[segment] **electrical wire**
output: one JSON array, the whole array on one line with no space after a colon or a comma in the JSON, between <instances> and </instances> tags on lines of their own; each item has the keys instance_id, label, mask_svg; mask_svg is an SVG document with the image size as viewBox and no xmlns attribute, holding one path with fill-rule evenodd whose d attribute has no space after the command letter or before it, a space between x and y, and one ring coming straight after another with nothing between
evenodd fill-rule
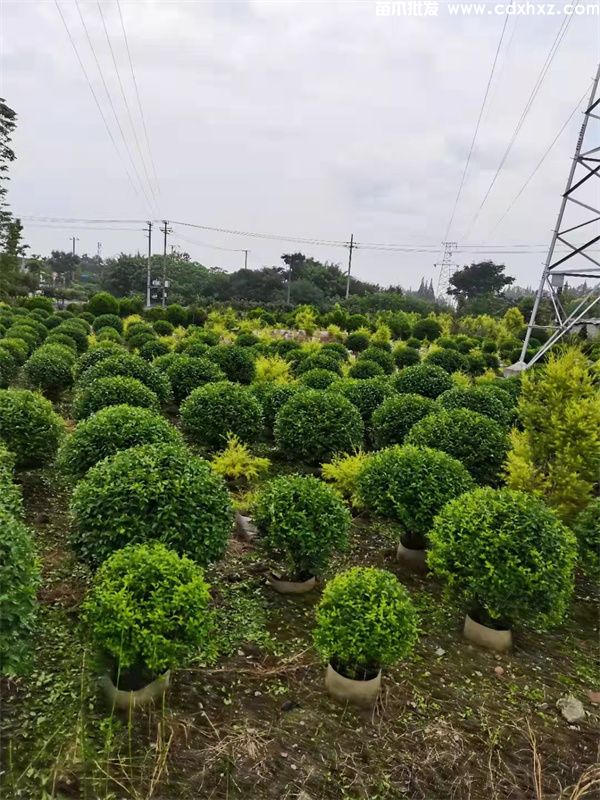
<instances>
[{"instance_id":1,"label":"electrical wire","mask_svg":"<svg viewBox=\"0 0 600 800\"><path fill-rule=\"evenodd\" d=\"M511 137L490 184L463 238L468 238L482 211L499 176L538 94L556 54L573 18L572 15L563 18L556 36L553 42L527 101Z\"/></svg>"},{"instance_id":2,"label":"electrical wire","mask_svg":"<svg viewBox=\"0 0 600 800\"><path fill-rule=\"evenodd\" d=\"M130 184L136 196L139 197L139 192L123 159L122 154L116 143L116 142L101 106L88 73L78 50L75 44L73 37L57 0L55 0L55 4L82 72L85 78L108 135L112 144L115 149L124 169Z\"/></svg>"},{"instance_id":3,"label":"electrical wire","mask_svg":"<svg viewBox=\"0 0 600 800\"><path fill-rule=\"evenodd\" d=\"M120 0L116 0L124 40L128 57L129 64L136 97L141 119L144 136L155 183L157 194L160 195L160 187L151 147L144 113L134 69L133 62L129 45L120 3Z\"/></svg>"},{"instance_id":4,"label":"electrical wire","mask_svg":"<svg viewBox=\"0 0 600 800\"><path fill-rule=\"evenodd\" d=\"M444 237L445 242L448 238L449 232L451 228L462 192L480 126L493 78L496 68L501 47L505 34L510 15L506 14L500 37L496 50L491 69L476 124L467 158L464 166L458 190Z\"/></svg>"},{"instance_id":5,"label":"electrical wire","mask_svg":"<svg viewBox=\"0 0 600 800\"><path fill-rule=\"evenodd\" d=\"M540 168L558 140L567 127L571 120L587 97L589 92L589 86L567 118L531 173L507 207L502 215L495 225L489 230L492 234L500 225L512 209Z\"/></svg>"},{"instance_id":6,"label":"electrical wire","mask_svg":"<svg viewBox=\"0 0 600 800\"><path fill-rule=\"evenodd\" d=\"M147 193L143 182L134 160L113 101L112 96L106 81L102 67L100 63L86 23L81 10L79 0L75 0L77 11L86 36L87 41L92 53L103 86L126 152L133 170L139 183L140 188L149 209L153 205Z\"/></svg>"},{"instance_id":7,"label":"electrical wire","mask_svg":"<svg viewBox=\"0 0 600 800\"><path fill-rule=\"evenodd\" d=\"M97 5L115 71L119 87L126 111L138 154L140 159L146 180L155 204L157 200L156 194L149 175L144 157L141 148L128 100L125 92L119 68L102 9L101 3L97 0Z\"/></svg>"}]
</instances>

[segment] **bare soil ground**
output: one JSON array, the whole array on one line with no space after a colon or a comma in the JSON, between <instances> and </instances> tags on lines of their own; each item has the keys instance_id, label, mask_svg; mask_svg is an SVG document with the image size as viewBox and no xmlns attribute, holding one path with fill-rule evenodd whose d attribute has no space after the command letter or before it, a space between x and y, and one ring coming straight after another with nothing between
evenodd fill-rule
<instances>
[{"instance_id":1,"label":"bare soil ground","mask_svg":"<svg viewBox=\"0 0 600 800\"><path fill-rule=\"evenodd\" d=\"M600 797L599 739L600 706L592 704L587 692L600 690L598 662L598 599L590 585L580 581L568 620L550 635L516 631L514 652L501 657L467 644L461 637L462 611L442 604L435 579L406 571L393 557L399 531L361 518L355 520L350 548L331 571L355 564L379 565L394 571L410 591L421 613L423 636L412 658L385 672L382 696L372 713L334 703L323 690L324 669L310 645L317 591L300 598L281 597L266 585L262 567L251 545L233 541L224 561L209 571L220 616L219 657L210 664L176 672L164 706L132 717L110 716L98 687L96 665L79 624L78 611L90 574L75 562L68 548L68 494L51 470L22 475L28 519L36 531L44 563L39 632L35 642L31 675L26 680L3 682L1 798L79 798L87 800L192 800L205 799L292 800L577 800ZM584 702L586 719L570 726L556 708L557 699L570 694Z\"/></svg>"}]
</instances>

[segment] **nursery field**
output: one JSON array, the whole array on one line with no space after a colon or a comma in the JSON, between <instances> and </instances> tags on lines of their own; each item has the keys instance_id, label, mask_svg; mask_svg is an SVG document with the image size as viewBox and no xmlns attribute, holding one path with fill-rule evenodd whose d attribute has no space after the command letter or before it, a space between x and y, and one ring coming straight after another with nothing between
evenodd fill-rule
<instances>
[{"instance_id":1,"label":"nursery field","mask_svg":"<svg viewBox=\"0 0 600 800\"><path fill-rule=\"evenodd\" d=\"M500 377L523 334L523 319L510 312L502 320L388 313L350 320L340 311L323 320L309 307L277 320L219 310L192 321L180 307L144 317L120 312L116 299L100 294L77 312L56 312L42 302L0 307L0 624L1 691L0 797L97 800L279 799L302 800L580 800L600 795L599 543L600 407L597 344L573 342L520 379ZM331 695L326 668L353 691L366 691L381 671L381 688L363 705ZM487 648L462 635L466 613L494 644ZM286 580L298 593L284 594ZM140 703L153 686L154 699Z\"/></svg>"}]
</instances>

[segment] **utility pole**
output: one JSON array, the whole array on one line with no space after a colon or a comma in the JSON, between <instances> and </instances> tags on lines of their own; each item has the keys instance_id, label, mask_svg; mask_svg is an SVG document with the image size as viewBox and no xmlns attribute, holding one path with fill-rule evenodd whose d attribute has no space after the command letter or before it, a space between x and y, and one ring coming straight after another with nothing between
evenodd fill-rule
<instances>
[{"instance_id":1,"label":"utility pole","mask_svg":"<svg viewBox=\"0 0 600 800\"><path fill-rule=\"evenodd\" d=\"M453 261L453 253L457 247L457 242L443 242L444 248L444 252L442 262L435 263L434 266L440 268L438 279L436 298L446 297L446 293L450 283L450 279L458 267Z\"/></svg>"},{"instance_id":2,"label":"utility pole","mask_svg":"<svg viewBox=\"0 0 600 800\"><path fill-rule=\"evenodd\" d=\"M97 242L97 257L100 258L102 257L102 244L101 242Z\"/></svg>"},{"instance_id":3,"label":"utility pole","mask_svg":"<svg viewBox=\"0 0 600 800\"><path fill-rule=\"evenodd\" d=\"M290 260L288 267L287 279L286 290L286 303L289 307L290 303L291 281L291 275L292 265Z\"/></svg>"},{"instance_id":4,"label":"utility pole","mask_svg":"<svg viewBox=\"0 0 600 800\"><path fill-rule=\"evenodd\" d=\"M346 287L345 298L347 299L349 298L350 290L351 264L352 266L352 255L354 247L354 242L353 235L352 233L349 245L349 250L348 265L347 274Z\"/></svg>"},{"instance_id":5,"label":"utility pole","mask_svg":"<svg viewBox=\"0 0 600 800\"><path fill-rule=\"evenodd\" d=\"M148 245L147 268L146 297L146 307L151 308L151 275L152 235L152 221L147 221L148 229Z\"/></svg>"},{"instance_id":6,"label":"utility pole","mask_svg":"<svg viewBox=\"0 0 600 800\"><path fill-rule=\"evenodd\" d=\"M162 287L162 307L165 308L166 306L166 274L167 252L167 245L168 223L166 220L163 220L163 264Z\"/></svg>"},{"instance_id":7,"label":"utility pole","mask_svg":"<svg viewBox=\"0 0 600 800\"><path fill-rule=\"evenodd\" d=\"M76 241L79 241L78 237L73 236L71 237L72 245L72 254L73 256L76 255L76 244L75 246Z\"/></svg>"},{"instance_id":8,"label":"utility pole","mask_svg":"<svg viewBox=\"0 0 600 800\"><path fill-rule=\"evenodd\" d=\"M74 263L72 263L71 268L65 275L66 279L68 274L68 285L71 285L73 280L74 274ZM71 237L72 247L72 252L73 258L76 254L76 241L79 241L78 237L73 236Z\"/></svg>"},{"instance_id":9,"label":"utility pole","mask_svg":"<svg viewBox=\"0 0 600 800\"><path fill-rule=\"evenodd\" d=\"M248 261L248 252L249 252L246 248L244 251L243 249L244 255L244 269L247 269Z\"/></svg>"}]
</instances>

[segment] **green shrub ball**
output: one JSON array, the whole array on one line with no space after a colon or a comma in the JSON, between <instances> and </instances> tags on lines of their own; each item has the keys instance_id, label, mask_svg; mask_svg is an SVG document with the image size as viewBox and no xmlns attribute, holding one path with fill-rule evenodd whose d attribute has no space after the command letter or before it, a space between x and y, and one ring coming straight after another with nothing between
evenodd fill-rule
<instances>
[{"instance_id":1,"label":"green shrub ball","mask_svg":"<svg viewBox=\"0 0 600 800\"><path fill-rule=\"evenodd\" d=\"M468 357L464 355L456 350L447 348L443 348L427 354L424 360L424 364L435 365L450 373L462 371L467 373L469 366Z\"/></svg>"},{"instance_id":2,"label":"green shrub ball","mask_svg":"<svg viewBox=\"0 0 600 800\"><path fill-rule=\"evenodd\" d=\"M421 446L433 447L448 454L462 462L478 484L498 485L500 478L500 473L508 452L508 437L506 428L488 417L465 408L458 408L450 410L441 410L422 419L413 426L407 438L408 443Z\"/></svg>"},{"instance_id":3,"label":"green shrub ball","mask_svg":"<svg viewBox=\"0 0 600 800\"><path fill-rule=\"evenodd\" d=\"M112 677L131 668L147 673L148 681L171 668L181 667L190 659L209 649L211 636L214 632L214 616L210 609L210 588L204 578L203 570L189 558L180 556L160 543L130 545L110 556L102 565L96 574L89 594L84 603L84 619L96 648L108 661L114 673Z\"/></svg>"},{"instance_id":4,"label":"green shrub ball","mask_svg":"<svg viewBox=\"0 0 600 800\"><path fill-rule=\"evenodd\" d=\"M297 364L295 371L297 375L300 375L314 369L328 370L340 376L342 375L342 369L339 357L332 353L322 350L318 352L308 354L304 351L299 351L297 357L301 356L301 360Z\"/></svg>"},{"instance_id":5,"label":"green shrub ball","mask_svg":"<svg viewBox=\"0 0 600 800\"><path fill-rule=\"evenodd\" d=\"M175 401L179 404L195 389L209 383L224 381L226 377L223 371L215 362L203 357L196 357L188 356L186 350L186 354L178 354L166 373L170 381Z\"/></svg>"},{"instance_id":6,"label":"green shrub ball","mask_svg":"<svg viewBox=\"0 0 600 800\"><path fill-rule=\"evenodd\" d=\"M75 367L75 374L78 379L91 367L98 363L115 355L123 354L125 350L119 345L112 342L100 342L81 355L80 355Z\"/></svg>"},{"instance_id":7,"label":"green shrub ball","mask_svg":"<svg viewBox=\"0 0 600 800\"><path fill-rule=\"evenodd\" d=\"M65 431L64 421L54 410L51 402L36 392L19 389L1 389L0 394L0 438L15 456L16 466L20 468L41 467L53 461Z\"/></svg>"},{"instance_id":8,"label":"green shrub ball","mask_svg":"<svg viewBox=\"0 0 600 800\"><path fill-rule=\"evenodd\" d=\"M31 532L18 517L14 516L11 510L0 505L0 596L0 672L1 676L22 677L28 658L28 648L33 630L37 605L36 596L40 581L40 565L37 557Z\"/></svg>"},{"instance_id":9,"label":"green shrub ball","mask_svg":"<svg viewBox=\"0 0 600 800\"><path fill-rule=\"evenodd\" d=\"M284 575L293 580L301 581L322 573L329 563L334 552L346 546L351 520L350 513L339 496L332 488L313 476L296 476L281 476L270 481L259 490L252 509L253 518L261 533L259 547L266 556L284 570Z\"/></svg>"},{"instance_id":10,"label":"green shrub ball","mask_svg":"<svg viewBox=\"0 0 600 800\"><path fill-rule=\"evenodd\" d=\"M419 364L402 369L392 380L395 389L401 393L419 394L434 399L444 392L452 388L454 384L450 375L439 366L431 364Z\"/></svg>"},{"instance_id":11,"label":"green shrub ball","mask_svg":"<svg viewBox=\"0 0 600 800\"><path fill-rule=\"evenodd\" d=\"M33 388L39 389L44 393L53 396L71 387L74 380L74 369L75 357L71 350L60 344L45 344L33 353L23 367L23 374L28 385Z\"/></svg>"},{"instance_id":12,"label":"green shrub ball","mask_svg":"<svg viewBox=\"0 0 600 800\"><path fill-rule=\"evenodd\" d=\"M465 388L454 388L447 391L438 397L437 402L440 407L449 410L459 408L466 408L486 416L502 425L508 425L512 417L507 408L507 402L502 400L495 389L482 385ZM508 392L503 394L509 399Z\"/></svg>"},{"instance_id":13,"label":"green shrub ball","mask_svg":"<svg viewBox=\"0 0 600 800\"><path fill-rule=\"evenodd\" d=\"M370 677L384 665L392 665L411 653L418 639L419 627L416 610L407 591L393 574L384 570L368 567L355 567L337 575L326 585L316 611L316 627L314 633L314 645L324 661L328 661L342 674L355 679Z\"/></svg>"},{"instance_id":14,"label":"green shrub ball","mask_svg":"<svg viewBox=\"0 0 600 800\"><path fill-rule=\"evenodd\" d=\"M120 334L123 332L123 323L120 317L115 314L102 314L94 319L92 326L94 331L97 332L105 328L111 328L115 330Z\"/></svg>"},{"instance_id":15,"label":"green shrub ball","mask_svg":"<svg viewBox=\"0 0 600 800\"><path fill-rule=\"evenodd\" d=\"M124 450L96 464L75 487L70 508L76 525L71 541L79 557L93 566L100 564L113 552L127 545L155 540L203 565L213 562L223 555L232 527L232 513L227 489L222 478L214 473L208 462L194 456L181 445L150 444Z\"/></svg>"},{"instance_id":16,"label":"green shrub ball","mask_svg":"<svg viewBox=\"0 0 600 800\"><path fill-rule=\"evenodd\" d=\"M474 482L465 468L460 462L443 452L428 448L405 445L391 447L375 453L368 459L358 477L358 492L361 503L365 508L375 514L398 522L406 534L417 537L415 544L422 547L435 517L448 501L474 488Z\"/></svg>"},{"instance_id":17,"label":"green shrub ball","mask_svg":"<svg viewBox=\"0 0 600 800\"><path fill-rule=\"evenodd\" d=\"M139 356L124 352L119 352L88 367L80 378L80 384L88 385L97 378L110 376L121 375L138 379L154 392L162 403L167 402L171 395L171 388L168 378L151 364Z\"/></svg>"},{"instance_id":18,"label":"green shrub ball","mask_svg":"<svg viewBox=\"0 0 600 800\"><path fill-rule=\"evenodd\" d=\"M216 363L224 373L227 379L233 382L244 384L250 384L255 376L255 361L251 352L245 347L234 345L219 345L210 349L207 353L207 357Z\"/></svg>"},{"instance_id":19,"label":"green shrub ball","mask_svg":"<svg viewBox=\"0 0 600 800\"><path fill-rule=\"evenodd\" d=\"M579 562L583 571L596 581L600 583L600 498L595 498L576 518L573 524L573 529L577 538L579 549Z\"/></svg>"},{"instance_id":20,"label":"green shrub ball","mask_svg":"<svg viewBox=\"0 0 600 800\"><path fill-rule=\"evenodd\" d=\"M441 325L436 320L429 318L425 318L417 321L414 325L412 331L413 337L420 340L426 339L430 341L434 341L441 336L442 330Z\"/></svg>"},{"instance_id":21,"label":"green shrub ball","mask_svg":"<svg viewBox=\"0 0 600 800\"><path fill-rule=\"evenodd\" d=\"M105 407L120 405L126 405L151 409L155 413L160 413L160 406L156 394L135 378L123 376L110 376L97 379L78 393L74 399L73 408L75 418L79 420L85 419Z\"/></svg>"},{"instance_id":22,"label":"green shrub ball","mask_svg":"<svg viewBox=\"0 0 600 800\"><path fill-rule=\"evenodd\" d=\"M400 345L393 349L393 358L398 369L400 369L420 363L421 359L419 350L405 345Z\"/></svg>"},{"instance_id":23,"label":"green shrub ball","mask_svg":"<svg viewBox=\"0 0 600 800\"><path fill-rule=\"evenodd\" d=\"M361 352L367 349L370 343L370 339L368 335L363 333L355 332L348 335L345 341L346 348L355 353Z\"/></svg>"},{"instance_id":24,"label":"green shrub ball","mask_svg":"<svg viewBox=\"0 0 600 800\"><path fill-rule=\"evenodd\" d=\"M348 373L350 378L359 379L369 379L386 375L383 368L379 363L371 360L360 358L350 368Z\"/></svg>"},{"instance_id":25,"label":"green shrub ball","mask_svg":"<svg viewBox=\"0 0 600 800\"><path fill-rule=\"evenodd\" d=\"M0 348L0 388L6 388L10 382L16 377L18 370L18 363L8 349Z\"/></svg>"},{"instance_id":26,"label":"green shrub ball","mask_svg":"<svg viewBox=\"0 0 600 800\"><path fill-rule=\"evenodd\" d=\"M181 416L184 428L192 440L210 448L218 448L224 446L229 433L235 434L242 442L251 443L257 439L263 428L263 415L260 403L249 388L241 385L223 381L208 384L193 390L181 405Z\"/></svg>"},{"instance_id":27,"label":"green shrub ball","mask_svg":"<svg viewBox=\"0 0 600 800\"><path fill-rule=\"evenodd\" d=\"M309 389L297 394L283 405L277 415L274 428L275 441L279 450L290 459L296 458L311 464L318 464L329 461L337 453L351 452L361 447L364 436L364 423L357 408L346 398L333 392L324 392Z\"/></svg>"},{"instance_id":28,"label":"green shrub ball","mask_svg":"<svg viewBox=\"0 0 600 800\"><path fill-rule=\"evenodd\" d=\"M394 391L390 385L386 377L381 376L375 378L358 380L350 378L340 380L331 385L331 390L344 396L358 409L365 424L370 421L373 413Z\"/></svg>"},{"instance_id":29,"label":"green shrub ball","mask_svg":"<svg viewBox=\"0 0 600 800\"><path fill-rule=\"evenodd\" d=\"M93 466L102 459L117 452L137 445L155 443L175 444L183 447L183 438L180 432L163 417L148 408L139 408L124 404L103 408L87 419L79 423L72 434L66 439L59 452L58 466L69 475L80 479Z\"/></svg>"},{"instance_id":30,"label":"green shrub ball","mask_svg":"<svg viewBox=\"0 0 600 800\"><path fill-rule=\"evenodd\" d=\"M299 384L260 383L252 385L251 389L261 404L264 416L264 422L268 431L273 432L276 416L282 406L292 397L307 388Z\"/></svg>"},{"instance_id":31,"label":"green shrub ball","mask_svg":"<svg viewBox=\"0 0 600 800\"><path fill-rule=\"evenodd\" d=\"M371 434L375 447L382 448L403 443L414 424L437 409L434 401L421 395L411 394L400 394L388 398L374 411L371 422Z\"/></svg>"},{"instance_id":32,"label":"green shrub ball","mask_svg":"<svg viewBox=\"0 0 600 800\"><path fill-rule=\"evenodd\" d=\"M300 383L310 388L323 390L328 388L334 383L341 379L333 372L326 369L314 368L300 374L299 379Z\"/></svg>"},{"instance_id":33,"label":"green shrub ball","mask_svg":"<svg viewBox=\"0 0 600 800\"><path fill-rule=\"evenodd\" d=\"M357 363L365 361L375 362L382 368L385 374L391 375L395 368L394 359L391 353L381 347L371 346L363 351L360 356Z\"/></svg>"},{"instance_id":34,"label":"green shrub ball","mask_svg":"<svg viewBox=\"0 0 600 800\"><path fill-rule=\"evenodd\" d=\"M430 533L429 568L444 582L446 595L456 601L478 621L493 627L509 627L515 624L545 630L560 622L566 612L573 589L573 570L577 553L575 536L542 501L533 495L507 489L495 490L487 487L477 489L450 503L440 512Z\"/></svg>"}]
</instances>

